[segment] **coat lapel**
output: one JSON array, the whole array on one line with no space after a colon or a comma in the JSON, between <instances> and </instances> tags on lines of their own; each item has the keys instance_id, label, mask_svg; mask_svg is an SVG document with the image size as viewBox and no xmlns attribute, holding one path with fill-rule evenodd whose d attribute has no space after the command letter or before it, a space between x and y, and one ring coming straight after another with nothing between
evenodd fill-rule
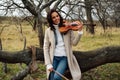
<instances>
[{"instance_id":1,"label":"coat lapel","mask_svg":"<svg viewBox=\"0 0 120 80\"><path fill-rule=\"evenodd\" d=\"M55 47L55 36L53 31L51 30L50 29L49 38L50 36L51 47L50 54L51 60L53 63L53 59Z\"/></svg>"},{"instance_id":2,"label":"coat lapel","mask_svg":"<svg viewBox=\"0 0 120 80\"><path fill-rule=\"evenodd\" d=\"M50 37L52 37L51 40L52 45L55 49L55 35L53 31L51 29L50 32Z\"/></svg>"}]
</instances>

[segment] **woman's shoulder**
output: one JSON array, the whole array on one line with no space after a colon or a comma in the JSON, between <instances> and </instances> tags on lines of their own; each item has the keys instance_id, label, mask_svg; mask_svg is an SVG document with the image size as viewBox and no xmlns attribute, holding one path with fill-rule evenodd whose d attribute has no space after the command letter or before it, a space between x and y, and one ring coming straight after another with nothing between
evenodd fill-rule
<instances>
[{"instance_id":1,"label":"woman's shoulder","mask_svg":"<svg viewBox=\"0 0 120 80\"><path fill-rule=\"evenodd\" d=\"M48 27L45 32L47 33L51 32L51 28L49 27Z\"/></svg>"},{"instance_id":2,"label":"woman's shoulder","mask_svg":"<svg viewBox=\"0 0 120 80\"><path fill-rule=\"evenodd\" d=\"M50 30L50 27L49 27L45 30L48 31Z\"/></svg>"}]
</instances>

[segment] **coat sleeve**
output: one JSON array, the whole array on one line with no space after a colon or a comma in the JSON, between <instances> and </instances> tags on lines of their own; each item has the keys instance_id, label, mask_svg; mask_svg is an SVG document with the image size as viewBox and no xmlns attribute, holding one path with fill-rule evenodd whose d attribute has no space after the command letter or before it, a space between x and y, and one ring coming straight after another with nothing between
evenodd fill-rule
<instances>
[{"instance_id":1,"label":"coat sleeve","mask_svg":"<svg viewBox=\"0 0 120 80\"><path fill-rule=\"evenodd\" d=\"M81 35L77 33L77 35L74 35L74 33L71 29L70 35L70 39L73 46L76 46L81 38L82 35Z\"/></svg>"},{"instance_id":2,"label":"coat sleeve","mask_svg":"<svg viewBox=\"0 0 120 80\"><path fill-rule=\"evenodd\" d=\"M44 41L43 50L44 48L44 55L45 65L50 64L51 64L50 55L50 44L49 35L48 31L49 33L48 28L45 32Z\"/></svg>"}]
</instances>

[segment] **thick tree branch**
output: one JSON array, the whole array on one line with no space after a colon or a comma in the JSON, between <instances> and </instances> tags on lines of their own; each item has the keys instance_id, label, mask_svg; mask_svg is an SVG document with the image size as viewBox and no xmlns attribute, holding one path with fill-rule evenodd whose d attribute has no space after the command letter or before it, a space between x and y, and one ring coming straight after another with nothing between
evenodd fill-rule
<instances>
[{"instance_id":1,"label":"thick tree branch","mask_svg":"<svg viewBox=\"0 0 120 80\"><path fill-rule=\"evenodd\" d=\"M105 47L98 49L90 51L83 52L75 51L74 50L74 55L75 55L80 66L82 71L83 72L87 71L93 68L97 67L101 65L103 65L107 63L115 63L120 62L120 46L107 46L109 47Z\"/></svg>"},{"instance_id":2,"label":"thick tree branch","mask_svg":"<svg viewBox=\"0 0 120 80\"><path fill-rule=\"evenodd\" d=\"M36 8L37 7L32 4L27 0L22 0L23 3L27 10L29 10L31 14L35 15L36 17L37 15Z\"/></svg>"},{"instance_id":3,"label":"thick tree branch","mask_svg":"<svg viewBox=\"0 0 120 80\"><path fill-rule=\"evenodd\" d=\"M74 51L74 55L75 55L79 64L81 68L82 72L84 72L88 70L104 64L109 63L120 62L120 46L107 46L109 47L104 47L99 49L88 51L83 52L79 51ZM0 51L0 60L1 62L12 63L12 64L17 63L22 63L29 64L31 60L31 55L32 51L29 49L27 49L23 51L14 52ZM44 61L43 50L38 48L37 49L37 60Z\"/></svg>"},{"instance_id":4,"label":"thick tree branch","mask_svg":"<svg viewBox=\"0 0 120 80\"><path fill-rule=\"evenodd\" d=\"M120 62L120 46L107 46L109 47L104 47L99 49L88 51L80 52L82 51L74 51L74 54L78 62L82 72L84 72L99 66L102 65L106 64L107 63L115 63ZM31 62L32 58L31 60L32 56L32 52L31 49L27 49L23 51L13 52L0 51L0 61L2 62L15 64L13 63L24 63L28 65ZM22 80L28 73L29 75L29 68L25 68L27 69L23 71L18 73L19 76L14 76L13 79ZM44 61L43 49L36 48L38 49L36 50L37 56L36 54L37 58L35 59L42 61ZM69 76L69 78L71 78L70 75L69 71L67 72L66 72L65 76Z\"/></svg>"},{"instance_id":5,"label":"thick tree branch","mask_svg":"<svg viewBox=\"0 0 120 80\"><path fill-rule=\"evenodd\" d=\"M38 11L41 11L52 4L54 2L58 0L50 0L50 1L45 4L46 5L41 6L40 10Z\"/></svg>"}]
</instances>

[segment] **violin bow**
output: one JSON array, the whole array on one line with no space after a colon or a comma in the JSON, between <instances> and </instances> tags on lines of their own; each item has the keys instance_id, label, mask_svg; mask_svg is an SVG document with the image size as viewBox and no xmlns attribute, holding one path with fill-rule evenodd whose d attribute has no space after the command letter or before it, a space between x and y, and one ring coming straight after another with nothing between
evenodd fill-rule
<instances>
[{"instance_id":1,"label":"violin bow","mask_svg":"<svg viewBox=\"0 0 120 80\"><path fill-rule=\"evenodd\" d=\"M54 72L58 75L62 77L63 79L68 80L69 80L69 79L60 73L56 71L53 69L53 73Z\"/></svg>"}]
</instances>

